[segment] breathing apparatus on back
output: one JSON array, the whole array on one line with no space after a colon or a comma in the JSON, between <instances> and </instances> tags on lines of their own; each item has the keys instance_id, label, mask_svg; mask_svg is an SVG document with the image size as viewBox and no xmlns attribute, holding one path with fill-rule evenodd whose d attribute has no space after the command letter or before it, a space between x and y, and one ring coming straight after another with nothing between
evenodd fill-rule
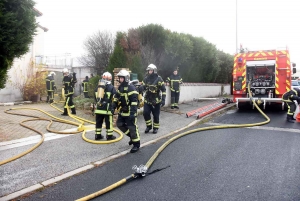
<instances>
[{"instance_id":1,"label":"breathing apparatus on back","mask_svg":"<svg viewBox=\"0 0 300 201\"><path fill-rule=\"evenodd\" d=\"M138 108L142 108L144 106L144 102L143 95L144 94L140 93L138 95L138 101L139 103ZM137 91L139 91L139 87L140 85L139 80L133 80L128 83L135 86Z\"/></svg>"},{"instance_id":2,"label":"breathing apparatus on back","mask_svg":"<svg viewBox=\"0 0 300 201\"><path fill-rule=\"evenodd\" d=\"M111 84L112 76L109 72L105 72L102 76L102 79L99 80L98 85L97 93L96 97L97 99L97 103L100 107L103 103L103 100L105 92L105 89L107 84Z\"/></svg>"}]
</instances>

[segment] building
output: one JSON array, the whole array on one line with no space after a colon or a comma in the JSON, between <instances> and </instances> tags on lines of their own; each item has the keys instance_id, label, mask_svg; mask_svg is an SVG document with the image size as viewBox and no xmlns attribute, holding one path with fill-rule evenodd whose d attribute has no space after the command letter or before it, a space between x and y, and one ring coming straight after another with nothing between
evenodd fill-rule
<instances>
[{"instance_id":1,"label":"building","mask_svg":"<svg viewBox=\"0 0 300 201\"><path fill-rule=\"evenodd\" d=\"M39 24L36 30L36 34L28 52L20 58L14 60L13 64L11 68L8 73L8 80L4 89L0 89L0 102L12 102L19 101L23 100L21 93L19 88L20 88L24 85L28 71L30 70L29 67L32 62L37 65L42 64L44 59L44 34L49 30ZM43 15L41 12L34 8L37 20L38 23L38 17L41 17Z\"/></svg>"}]
</instances>

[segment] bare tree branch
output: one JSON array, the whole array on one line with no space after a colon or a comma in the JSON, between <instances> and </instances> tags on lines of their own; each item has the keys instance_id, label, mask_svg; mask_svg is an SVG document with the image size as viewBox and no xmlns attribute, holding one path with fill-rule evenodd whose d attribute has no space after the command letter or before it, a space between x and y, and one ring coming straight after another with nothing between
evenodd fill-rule
<instances>
[{"instance_id":1,"label":"bare tree branch","mask_svg":"<svg viewBox=\"0 0 300 201\"><path fill-rule=\"evenodd\" d=\"M87 66L94 67L98 75L102 74L108 66L109 62L110 55L112 54L114 47L115 37L110 32L106 31L99 31L90 37L89 35L84 43L84 48L86 52L86 54L82 55L78 60L82 65Z\"/></svg>"}]
</instances>

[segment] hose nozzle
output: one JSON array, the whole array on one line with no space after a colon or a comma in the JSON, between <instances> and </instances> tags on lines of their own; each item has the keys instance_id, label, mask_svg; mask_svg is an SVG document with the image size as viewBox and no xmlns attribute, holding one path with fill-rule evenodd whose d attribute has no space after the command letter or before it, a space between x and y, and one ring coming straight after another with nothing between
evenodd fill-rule
<instances>
[{"instance_id":1,"label":"hose nozzle","mask_svg":"<svg viewBox=\"0 0 300 201\"><path fill-rule=\"evenodd\" d=\"M132 167L133 168L131 169L135 171L134 175L135 173L136 177L141 176L143 177L147 175L146 174L148 170L148 169L145 165L141 164L138 168L137 165L135 165Z\"/></svg>"}]
</instances>

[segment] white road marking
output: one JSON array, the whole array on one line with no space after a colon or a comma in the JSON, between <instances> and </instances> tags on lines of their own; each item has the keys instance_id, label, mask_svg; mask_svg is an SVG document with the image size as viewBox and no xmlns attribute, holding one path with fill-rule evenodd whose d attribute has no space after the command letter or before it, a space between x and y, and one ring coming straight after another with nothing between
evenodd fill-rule
<instances>
[{"instance_id":1,"label":"white road marking","mask_svg":"<svg viewBox=\"0 0 300 201\"><path fill-rule=\"evenodd\" d=\"M300 132L300 129L284 128L266 127L268 126L255 126L251 127L245 127L243 128L256 129L268 130L277 131L293 132ZM225 125L223 126L230 125L239 125L237 124L229 124L213 123L206 123L204 124L213 125Z\"/></svg>"},{"instance_id":2,"label":"white road marking","mask_svg":"<svg viewBox=\"0 0 300 201\"><path fill-rule=\"evenodd\" d=\"M41 140L41 136L39 135L35 135L37 136L33 136L15 140L4 142L0 142L0 151L23 146L31 144L35 144L39 142ZM51 133L48 133L44 134L45 138L44 141L47 141L62 138L70 136L75 134L59 134ZM77 130L77 128L74 128L70 129L64 130L61 132L72 132ZM85 132L89 132L91 131L87 131Z\"/></svg>"}]
</instances>

